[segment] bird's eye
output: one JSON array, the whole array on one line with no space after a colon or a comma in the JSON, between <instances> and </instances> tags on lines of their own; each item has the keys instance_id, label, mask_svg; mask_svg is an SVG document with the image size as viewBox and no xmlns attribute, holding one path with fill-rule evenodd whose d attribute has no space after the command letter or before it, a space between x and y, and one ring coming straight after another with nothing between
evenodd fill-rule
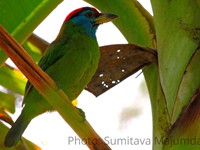
<instances>
[{"instance_id":1,"label":"bird's eye","mask_svg":"<svg viewBox=\"0 0 200 150\"><path fill-rule=\"evenodd\" d=\"M90 12L85 15L87 18L93 18L94 17L94 13Z\"/></svg>"}]
</instances>

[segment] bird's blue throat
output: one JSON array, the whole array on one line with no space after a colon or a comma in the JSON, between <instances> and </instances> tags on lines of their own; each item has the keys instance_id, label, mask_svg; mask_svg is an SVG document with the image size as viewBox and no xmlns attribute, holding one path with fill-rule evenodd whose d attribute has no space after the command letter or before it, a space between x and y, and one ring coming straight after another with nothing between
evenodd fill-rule
<instances>
[{"instance_id":1,"label":"bird's blue throat","mask_svg":"<svg viewBox=\"0 0 200 150\"><path fill-rule=\"evenodd\" d=\"M95 24L92 24L94 23L90 21L92 20L88 20L84 19L80 20L80 18L73 18L72 21L73 22L77 25L78 25L84 29L80 31L82 31L82 32L91 36L96 39L96 32L99 25Z\"/></svg>"}]
</instances>

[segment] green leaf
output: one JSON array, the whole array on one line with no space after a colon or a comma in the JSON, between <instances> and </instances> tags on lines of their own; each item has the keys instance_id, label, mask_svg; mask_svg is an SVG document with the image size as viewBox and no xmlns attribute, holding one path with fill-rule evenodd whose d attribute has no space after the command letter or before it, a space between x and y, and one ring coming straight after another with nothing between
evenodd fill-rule
<instances>
[{"instance_id":1,"label":"green leaf","mask_svg":"<svg viewBox=\"0 0 200 150\"><path fill-rule=\"evenodd\" d=\"M0 107L2 107L7 110L11 113L14 113L15 111L15 96L10 94L4 93L0 91Z\"/></svg>"},{"instance_id":2,"label":"green leaf","mask_svg":"<svg viewBox=\"0 0 200 150\"><path fill-rule=\"evenodd\" d=\"M42 55L42 53L40 49L38 49L35 45L34 46L31 42L27 41L23 44L23 46L25 49L34 60L34 61L38 62L40 59Z\"/></svg>"},{"instance_id":3,"label":"green leaf","mask_svg":"<svg viewBox=\"0 0 200 150\"><path fill-rule=\"evenodd\" d=\"M159 140L166 137L168 133L165 131L167 131L171 128L171 124L169 116L168 111L161 87L160 85L159 72L158 68L157 63L153 63L144 70L144 74L149 92L150 97L151 101L152 112L153 118L153 141L157 139ZM153 150L162 150L163 145L162 145L163 143L159 144L153 144Z\"/></svg>"},{"instance_id":4,"label":"green leaf","mask_svg":"<svg viewBox=\"0 0 200 150\"><path fill-rule=\"evenodd\" d=\"M175 101L182 78L183 78L184 72L189 62L191 57L194 53L198 46L198 43L195 36L191 34L190 35L190 30L194 30L200 26L200 10L197 1L183 0L172 1L166 0L160 1L152 0L152 4L154 12L155 18L155 24L157 35L158 57L161 83L167 103L170 116L173 114ZM189 30L185 29L187 25Z\"/></svg>"},{"instance_id":5,"label":"green leaf","mask_svg":"<svg viewBox=\"0 0 200 150\"><path fill-rule=\"evenodd\" d=\"M0 85L1 85L10 90L19 94L23 95L24 93L24 88L27 80L24 76L19 70L11 68L7 66L2 66L0 69Z\"/></svg>"},{"instance_id":6,"label":"green leaf","mask_svg":"<svg viewBox=\"0 0 200 150\"><path fill-rule=\"evenodd\" d=\"M42 55L44 53L46 49L49 45L49 42L46 41L40 37L33 33L29 36L29 37L26 42L28 42L32 44L32 45L38 49L39 49L40 52L41 50Z\"/></svg>"},{"instance_id":7,"label":"green leaf","mask_svg":"<svg viewBox=\"0 0 200 150\"><path fill-rule=\"evenodd\" d=\"M26 0L16 0L18 1L10 0L1 0L0 3L0 24L4 26L19 42L19 43L23 43L33 31L43 20L62 0L58 0L54 1L50 0L42 0L44 1L38 0L32 0L34 1ZM0 65L6 60L7 56L0 50Z\"/></svg>"},{"instance_id":8,"label":"green leaf","mask_svg":"<svg viewBox=\"0 0 200 150\"><path fill-rule=\"evenodd\" d=\"M33 32L33 35L32 33L23 45L26 50L33 59L37 62L39 61L42 55L46 49L48 47L49 43L35 34Z\"/></svg>"},{"instance_id":9,"label":"green leaf","mask_svg":"<svg viewBox=\"0 0 200 150\"><path fill-rule=\"evenodd\" d=\"M199 78L200 72L200 52L198 49L194 55L189 63L189 64L187 67L179 88L178 94L175 102L173 115L172 118L172 122L175 122L179 115L183 109L188 103L188 101L192 101L192 98L195 93L196 93L197 89L197 88L200 84L200 76Z\"/></svg>"}]
</instances>

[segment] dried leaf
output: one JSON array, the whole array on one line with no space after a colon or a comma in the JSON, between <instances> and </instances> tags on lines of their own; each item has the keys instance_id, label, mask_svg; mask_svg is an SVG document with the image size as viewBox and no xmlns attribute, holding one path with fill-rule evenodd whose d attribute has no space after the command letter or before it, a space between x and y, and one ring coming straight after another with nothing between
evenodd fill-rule
<instances>
[{"instance_id":1,"label":"dried leaf","mask_svg":"<svg viewBox=\"0 0 200 150\"><path fill-rule=\"evenodd\" d=\"M169 144L170 145L172 144L176 145L173 141L172 139L184 139L192 140L192 138L200 139L199 129L200 113L200 86L199 88L196 92L191 99L191 100L188 105L184 108L181 114L170 130L167 138L166 141L167 141L173 142ZM191 144L193 143L189 143L187 144ZM166 148L168 146L167 144Z\"/></svg>"},{"instance_id":2,"label":"dried leaf","mask_svg":"<svg viewBox=\"0 0 200 150\"><path fill-rule=\"evenodd\" d=\"M123 80L136 72L140 69L152 62L156 61L156 51L152 49L145 47L137 46L133 44L119 44L117 45L110 45L101 47L101 56L99 66L97 71L90 82L86 88L86 90L87 90L92 93L96 96L98 96L105 92L116 85Z\"/></svg>"}]
</instances>

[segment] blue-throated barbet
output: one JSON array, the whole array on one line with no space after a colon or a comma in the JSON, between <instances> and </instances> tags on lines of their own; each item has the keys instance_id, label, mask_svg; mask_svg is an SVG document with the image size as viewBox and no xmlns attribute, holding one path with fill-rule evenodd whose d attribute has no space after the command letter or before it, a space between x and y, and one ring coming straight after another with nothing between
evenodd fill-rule
<instances>
[{"instance_id":1,"label":"blue-throated barbet","mask_svg":"<svg viewBox=\"0 0 200 150\"><path fill-rule=\"evenodd\" d=\"M89 82L94 74L98 66L100 55L99 47L97 42L95 33L99 25L110 21L117 17L116 15L112 14L101 13L94 8L88 7L84 7L75 10L68 15L65 20L56 39L49 45L41 59L38 64L59 86L62 90L66 93L70 100L76 99ZM49 111L53 111L53 107L44 99L32 85L28 82L25 89L24 102L23 100L24 107L20 115L16 121L7 134L5 140L5 146L11 147L17 144L21 137L24 131L32 119L37 116L45 112Z\"/></svg>"}]
</instances>

